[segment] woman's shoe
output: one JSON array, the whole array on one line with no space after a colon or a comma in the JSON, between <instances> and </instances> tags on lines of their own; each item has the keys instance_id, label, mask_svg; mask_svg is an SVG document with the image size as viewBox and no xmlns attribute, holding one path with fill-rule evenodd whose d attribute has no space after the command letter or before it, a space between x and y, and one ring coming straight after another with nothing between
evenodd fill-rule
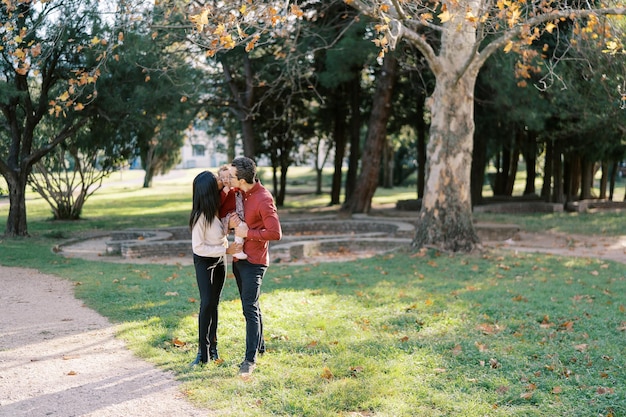
<instances>
[{"instance_id":1,"label":"woman's shoe","mask_svg":"<svg viewBox=\"0 0 626 417\"><path fill-rule=\"evenodd\" d=\"M202 362L202 358L201 353L198 353L196 358L190 365L190 367L194 367L199 365L203 365L207 362L203 361Z\"/></svg>"}]
</instances>

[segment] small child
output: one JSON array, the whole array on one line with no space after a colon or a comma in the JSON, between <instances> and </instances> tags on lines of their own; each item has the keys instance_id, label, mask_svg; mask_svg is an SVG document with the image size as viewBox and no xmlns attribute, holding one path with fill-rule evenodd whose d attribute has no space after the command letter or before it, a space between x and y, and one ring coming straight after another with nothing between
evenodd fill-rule
<instances>
[{"instance_id":1,"label":"small child","mask_svg":"<svg viewBox=\"0 0 626 417\"><path fill-rule=\"evenodd\" d=\"M230 222L232 218L235 225L239 225L244 219L243 203L241 191L230 187L230 174L228 165L223 165L218 172L218 179L221 184L221 202L219 215L225 230L231 230ZM247 255L243 251L233 254L233 257L242 260L247 259ZM234 239L235 243L243 245L244 238L235 235Z\"/></svg>"}]
</instances>

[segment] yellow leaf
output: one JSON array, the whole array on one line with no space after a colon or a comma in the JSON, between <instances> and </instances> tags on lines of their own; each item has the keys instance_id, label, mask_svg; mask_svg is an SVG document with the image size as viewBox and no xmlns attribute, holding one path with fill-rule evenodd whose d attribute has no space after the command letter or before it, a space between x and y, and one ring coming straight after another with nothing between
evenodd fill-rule
<instances>
[{"instance_id":1,"label":"yellow leaf","mask_svg":"<svg viewBox=\"0 0 626 417\"><path fill-rule=\"evenodd\" d=\"M511 41L510 40L504 48L504 52L506 53L510 52L513 46L513 42Z\"/></svg>"},{"instance_id":2,"label":"yellow leaf","mask_svg":"<svg viewBox=\"0 0 626 417\"><path fill-rule=\"evenodd\" d=\"M225 31L225 27L223 24L219 24L213 32L214 35L219 35L217 36L224 34L226 30Z\"/></svg>"},{"instance_id":3,"label":"yellow leaf","mask_svg":"<svg viewBox=\"0 0 626 417\"><path fill-rule=\"evenodd\" d=\"M324 367L322 374L320 376L325 379L329 380L333 378L333 375L331 371L328 367Z\"/></svg>"},{"instance_id":4,"label":"yellow leaf","mask_svg":"<svg viewBox=\"0 0 626 417\"><path fill-rule=\"evenodd\" d=\"M60 97L59 95L59 100L63 101L67 101L69 99L69 95L68 91L65 91Z\"/></svg>"},{"instance_id":5,"label":"yellow leaf","mask_svg":"<svg viewBox=\"0 0 626 417\"><path fill-rule=\"evenodd\" d=\"M80 111L84 109L84 105L82 103L78 103L74 106L74 110L76 111Z\"/></svg>"},{"instance_id":6,"label":"yellow leaf","mask_svg":"<svg viewBox=\"0 0 626 417\"><path fill-rule=\"evenodd\" d=\"M546 24L546 31L548 31L550 33L554 32L552 31L557 27L551 22L550 22Z\"/></svg>"},{"instance_id":7,"label":"yellow leaf","mask_svg":"<svg viewBox=\"0 0 626 417\"><path fill-rule=\"evenodd\" d=\"M96 36L94 36L91 41L91 44L94 45L98 44L100 43L100 39Z\"/></svg>"},{"instance_id":8,"label":"yellow leaf","mask_svg":"<svg viewBox=\"0 0 626 417\"><path fill-rule=\"evenodd\" d=\"M441 23L444 23L450 20L451 18L451 17L450 13L446 10L444 11L438 15L439 20L440 18Z\"/></svg>"}]
</instances>

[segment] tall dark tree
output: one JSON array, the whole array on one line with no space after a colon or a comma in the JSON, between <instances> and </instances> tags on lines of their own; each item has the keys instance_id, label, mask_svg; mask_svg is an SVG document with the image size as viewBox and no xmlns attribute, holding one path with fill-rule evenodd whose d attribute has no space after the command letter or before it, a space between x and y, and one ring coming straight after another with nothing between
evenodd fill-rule
<instances>
[{"instance_id":1,"label":"tall dark tree","mask_svg":"<svg viewBox=\"0 0 626 417\"><path fill-rule=\"evenodd\" d=\"M386 54L380 73L376 78L376 89L366 142L362 160L362 168L357 182L357 186L351 198L342 209L346 212L353 213L368 213L371 207L371 201L378 184L382 151L387 139L387 123L391 115L393 91L398 74L398 62L394 54Z\"/></svg>"}]
</instances>

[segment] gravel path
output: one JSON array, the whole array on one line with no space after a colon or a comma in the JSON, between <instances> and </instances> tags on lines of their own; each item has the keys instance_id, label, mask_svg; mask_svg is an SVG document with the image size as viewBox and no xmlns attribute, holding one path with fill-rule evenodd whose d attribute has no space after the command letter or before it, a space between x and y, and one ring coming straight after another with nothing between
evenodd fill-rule
<instances>
[{"instance_id":1,"label":"gravel path","mask_svg":"<svg viewBox=\"0 0 626 417\"><path fill-rule=\"evenodd\" d=\"M49 416L69 417L76 416L104 417L209 416L212 412L193 407L185 398L172 374L163 371L133 355L125 346L124 342L114 337L115 326L74 298L72 284L68 281L30 269L0 267L0 305L2 309L0 316L0 417L26 416L30 417Z\"/></svg>"}]
</instances>

